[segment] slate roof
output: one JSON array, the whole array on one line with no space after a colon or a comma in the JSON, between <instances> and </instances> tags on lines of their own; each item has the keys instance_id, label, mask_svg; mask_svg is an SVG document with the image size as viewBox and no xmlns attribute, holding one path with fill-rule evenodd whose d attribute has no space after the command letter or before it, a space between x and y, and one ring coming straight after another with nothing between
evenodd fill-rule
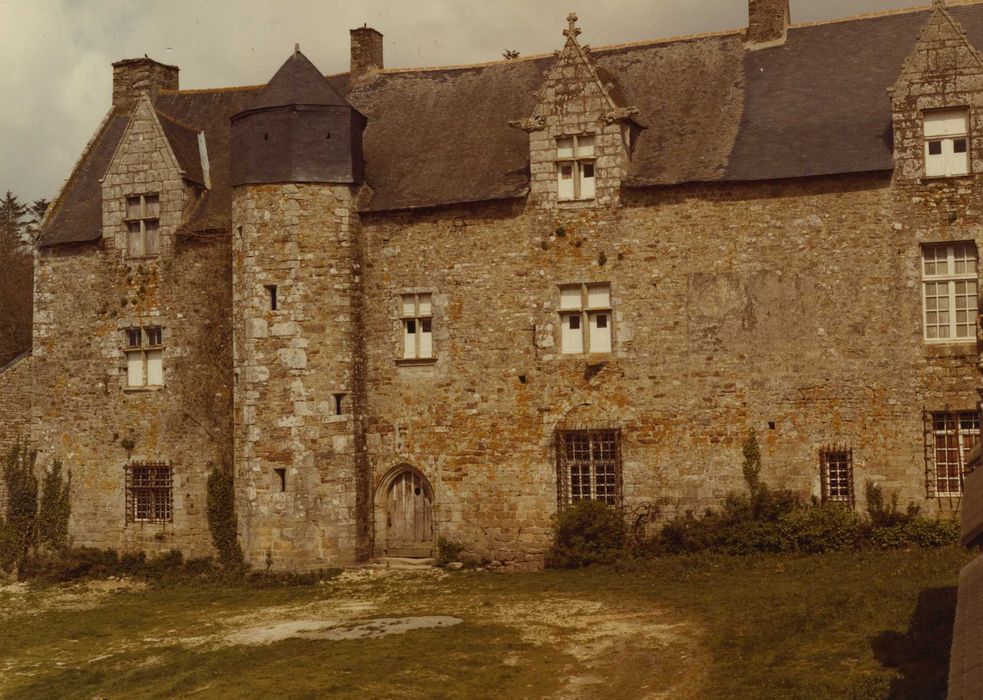
<instances>
[{"instance_id":1,"label":"slate roof","mask_svg":"<svg viewBox=\"0 0 983 700\"><path fill-rule=\"evenodd\" d=\"M292 105L314 105L349 106L345 99L335 91L309 59L297 49L256 96L255 101L250 105L250 109L261 109Z\"/></svg>"},{"instance_id":2,"label":"slate roof","mask_svg":"<svg viewBox=\"0 0 983 700\"><path fill-rule=\"evenodd\" d=\"M200 130L194 128L182 123L167 115L158 111L158 117L165 135L168 140L181 168L185 173L185 178L200 185L205 184L199 139Z\"/></svg>"},{"instance_id":3,"label":"slate roof","mask_svg":"<svg viewBox=\"0 0 983 700\"><path fill-rule=\"evenodd\" d=\"M790 28L784 45L753 51L744 49L740 32L594 49L590 55L622 105L639 107L637 120L647 127L636 138L626 187L642 187L697 182L765 180L893 169L889 88L894 84L929 15L927 8ZM523 196L528 189L528 136L508 123L531 115L552 55L464 67L382 71L375 81L349 90L347 73L328 77L334 91L313 83L307 59L287 62L265 88L162 92L155 103L158 111L205 133L212 186L187 227L195 230L226 229L230 226L229 156L230 118L244 109L306 99L347 101L368 118L363 144L367 181L374 193L363 210L380 212ZM111 118L60 198L41 241L44 245L99 238L98 185L122 132L118 118ZM983 3L950 8L975 45L983 48L983 7Z\"/></svg>"}]
</instances>

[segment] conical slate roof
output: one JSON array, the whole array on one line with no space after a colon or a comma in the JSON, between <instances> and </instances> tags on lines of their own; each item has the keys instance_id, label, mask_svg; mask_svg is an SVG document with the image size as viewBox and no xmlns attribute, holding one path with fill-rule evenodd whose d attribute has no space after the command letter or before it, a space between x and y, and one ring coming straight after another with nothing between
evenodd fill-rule
<instances>
[{"instance_id":1,"label":"conical slate roof","mask_svg":"<svg viewBox=\"0 0 983 700\"><path fill-rule=\"evenodd\" d=\"M250 109L263 109L291 105L350 106L348 102L336 92L328 81L305 55L297 48L258 95L255 101L250 105Z\"/></svg>"}]
</instances>

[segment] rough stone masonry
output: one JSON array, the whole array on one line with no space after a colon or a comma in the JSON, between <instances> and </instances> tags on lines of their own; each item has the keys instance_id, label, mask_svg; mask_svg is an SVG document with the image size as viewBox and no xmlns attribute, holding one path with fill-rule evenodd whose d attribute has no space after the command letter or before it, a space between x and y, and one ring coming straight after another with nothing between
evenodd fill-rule
<instances>
[{"instance_id":1,"label":"rough stone masonry","mask_svg":"<svg viewBox=\"0 0 983 700\"><path fill-rule=\"evenodd\" d=\"M861 509L868 479L933 513L959 510L963 457L979 436L976 317L983 138L977 138L983 94L983 4L890 13L811 25L790 25L787 0L751 0L749 30L594 49L583 43L575 15L568 18L558 54L453 68L385 70L379 31L352 30L352 73L325 78L297 48L266 86L182 92L176 68L141 58L114 64L114 102L47 217L36 263L34 339L32 354L0 373L0 445L23 435L39 450L39 469L59 458L73 474L71 535L75 544L208 555L205 480L221 464L234 468L240 538L250 565L309 569L385 556L429 556L440 538L460 542L471 556L514 567L540 567L556 510L585 497L667 517L716 506L741 487L741 442L750 427L760 435L766 482ZM936 156L969 166L932 178L925 168ZM30 426L12 414L29 401Z\"/></svg>"}]
</instances>

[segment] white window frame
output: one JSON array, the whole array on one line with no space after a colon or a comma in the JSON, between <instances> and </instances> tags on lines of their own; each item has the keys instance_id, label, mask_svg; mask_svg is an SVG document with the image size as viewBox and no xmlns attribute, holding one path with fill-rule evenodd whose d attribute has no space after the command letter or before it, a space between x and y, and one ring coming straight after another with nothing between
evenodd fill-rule
<instances>
[{"instance_id":1,"label":"white window frame","mask_svg":"<svg viewBox=\"0 0 983 700\"><path fill-rule=\"evenodd\" d=\"M935 466L934 482L934 495L938 497L957 496L962 494L967 458L980 437L980 416L976 410L958 411L946 411L932 412L933 457Z\"/></svg>"},{"instance_id":2,"label":"white window frame","mask_svg":"<svg viewBox=\"0 0 983 700\"><path fill-rule=\"evenodd\" d=\"M967 108L924 111L923 116L925 171L926 178L943 178L964 176L972 173L970 128L970 112ZM933 149L939 152L932 153ZM957 152L957 148L963 149Z\"/></svg>"},{"instance_id":3,"label":"white window frame","mask_svg":"<svg viewBox=\"0 0 983 700\"><path fill-rule=\"evenodd\" d=\"M922 277L923 337L926 343L934 344L975 342L978 310L978 252L972 240L948 243L922 244L920 253ZM940 274L937 270L942 259L934 256L929 260L927 253L945 250L945 272ZM944 323L935 316L936 322L931 323L930 314L949 314ZM935 328L939 333L942 328L946 328L946 335L932 336L930 331ZM965 313L968 319L959 324L958 313ZM967 250L971 251L973 258L956 254ZM956 272L958 262L965 268L960 272ZM939 308L941 300L945 300L945 308ZM940 286L944 288L944 295L940 293ZM963 330L966 335L958 335ZM961 302L964 308L958 307Z\"/></svg>"},{"instance_id":4,"label":"white window frame","mask_svg":"<svg viewBox=\"0 0 983 700\"><path fill-rule=\"evenodd\" d=\"M132 259L150 258L160 256L160 194L153 192L137 194L132 194L125 197L124 204L125 223L127 228L126 245L126 257ZM135 202L138 210L136 217L131 216L131 205ZM152 210L148 203L156 203L156 211Z\"/></svg>"},{"instance_id":5,"label":"white window frame","mask_svg":"<svg viewBox=\"0 0 983 700\"><path fill-rule=\"evenodd\" d=\"M398 298L400 326L400 348L399 359L406 361L416 361L427 362L436 360L436 349L434 341L434 330L433 293L429 291L401 293ZM412 347L409 347L407 340L411 335L413 339ZM408 302L412 308L410 312L406 311Z\"/></svg>"},{"instance_id":6,"label":"white window frame","mask_svg":"<svg viewBox=\"0 0 983 700\"><path fill-rule=\"evenodd\" d=\"M588 201L596 198L596 134L579 134L558 137L556 141L557 149L556 164L558 201ZM564 196L562 192L564 179L572 179L572 196ZM565 177L565 171L569 167L570 177ZM570 147L566 148L563 142L570 142ZM589 147L585 142L590 139Z\"/></svg>"},{"instance_id":7,"label":"white window frame","mask_svg":"<svg viewBox=\"0 0 983 700\"><path fill-rule=\"evenodd\" d=\"M163 357L164 345L163 341L164 331L163 327L158 325L132 326L123 329L124 354L126 362L126 389L154 388L164 386ZM138 363L140 374L139 382L134 384L130 370L132 360ZM156 364L156 371L151 371Z\"/></svg>"},{"instance_id":8,"label":"white window frame","mask_svg":"<svg viewBox=\"0 0 983 700\"><path fill-rule=\"evenodd\" d=\"M613 301L611 297L611 284L607 282L563 284L559 286L561 303L559 311L560 329L559 337L561 353L565 355L613 354L615 343ZM576 319L579 327L580 337L579 347L568 347L565 341L566 330L570 323L570 319ZM592 339L591 327L596 329L601 317L605 319L607 334L606 345L599 333L597 339ZM564 292L579 291L579 306L564 308L564 298L570 298L570 294L565 297ZM592 303L591 290L596 290L606 294L607 304Z\"/></svg>"}]
</instances>

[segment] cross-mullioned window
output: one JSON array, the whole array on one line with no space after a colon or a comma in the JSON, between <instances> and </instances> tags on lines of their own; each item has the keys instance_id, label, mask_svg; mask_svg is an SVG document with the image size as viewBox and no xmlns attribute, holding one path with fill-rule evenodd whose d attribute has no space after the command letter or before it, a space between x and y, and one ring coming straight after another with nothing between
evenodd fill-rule
<instances>
[{"instance_id":1,"label":"cross-mullioned window","mask_svg":"<svg viewBox=\"0 0 983 700\"><path fill-rule=\"evenodd\" d=\"M620 442L620 432L616 429L584 429L580 430L561 430L557 432L557 449L559 496L560 506L583 500L597 500L612 505L620 505L622 480Z\"/></svg>"}]
</instances>

